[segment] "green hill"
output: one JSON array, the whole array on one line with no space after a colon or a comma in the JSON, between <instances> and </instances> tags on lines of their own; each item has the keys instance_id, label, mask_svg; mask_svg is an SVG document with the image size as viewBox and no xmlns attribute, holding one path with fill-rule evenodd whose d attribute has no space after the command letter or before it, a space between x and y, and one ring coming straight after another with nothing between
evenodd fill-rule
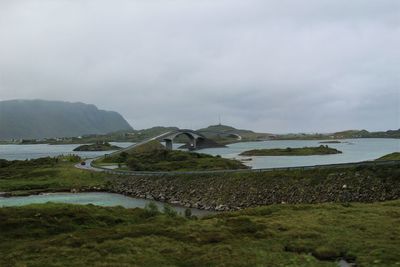
<instances>
[{"instance_id":1,"label":"green hill","mask_svg":"<svg viewBox=\"0 0 400 267\"><path fill-rule=\"evenodd\" d=\"M124 130L132 130L132 128L127 122L119 113L111 111L99 110L96 106L82 103L75 103L56 101L34 100L10 100L10 101L0 101L0 139L6 140L9 139L38 139L56 137L68 137L92 134L102 134Z\"/></svg>"},{"instance_id":2,"label":"green hill","mask_svg":"<svg viewBox=\"0 0 400 267\"><path fill-rule=\"evenodd\" d=\"M388 154L377 159L376 159L377 161L390 160L400 160L400 152L395 152Z\"/></svg>"},{"instance_id":3,"label":"green hill","mask_svg":"<svg viewBox=\"0 0 400 267\"><path fill-rule=\"evenodd\" d=\"M195 130L200 133L206 137L215 141L222 144L235 142L240 140L241 141L251 141L268 140L273 135L268 133L257 133L251 130L237 129L233 127L225 125L212 125L201 129Z\"/></svg>"},{"instance_id":4,"label":"green hill","mask_svg":"<svg viewBox=\"0 0 400 267\"><path fill-rule=\"evenodd\" d=\"M175 150L174 151L168 150L158 141L155 140L150 142L116 154L109 156L95 162L95 164L112 163L116 163L123 164L129 167L130 170L139 171L182 171L205 170L216 170L239 169L249 168L237 160L223 158L206 154L197 153Z\"/></svg>"},{"instance_id":5,"label":"green hill","mask_svg":"<svg viewBox=\"0 0 400 267\"><path fill-rule=\"evenodd\" d=\"M160 126L156 126L147 129L135 130L127 134L128 139L133 142L137 142L142 141L146 139L151 138L170 131L174 131L180 129L177 127L168 127Z\"/></svg>"},{"instance_id":6,"label":"green hill","mask_svg":"<svg viewBox=\"0 0 400 267\"><path fill-rule=\"evenodd\" d=\"M400 138L400 129L396 130L381 131L375 132L370 132L366 130L350 130L339 132L334 133L334 138Z\"/></svg>"},{"instance_id":7,"label":"green hill","mask_svg":"<svg viewBox=\"0 0 400 267\"><path fill-rule=\"evenodd\" d=\"M96 142L98 143L87 145L82 145L77 147L72 151L105 151L116 150L121 149L121 147L115 146L107 142Z\"/></svg>"}]
</instances>

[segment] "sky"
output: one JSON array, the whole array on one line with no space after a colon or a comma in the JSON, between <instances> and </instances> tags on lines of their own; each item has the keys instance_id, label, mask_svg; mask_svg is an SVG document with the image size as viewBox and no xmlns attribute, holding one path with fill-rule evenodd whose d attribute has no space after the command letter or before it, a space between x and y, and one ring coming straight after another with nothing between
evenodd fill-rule
<instances>
[{"instance_id":1,"label":"sky","mask_svg":"<svg viewBox=\"0 0 400 267\"><path fill-rule=\"evenodd\" d=\"M159 125L195 129L218 123L220 115L222 124L263 132L279 133L296 132L330 132L348 129L386 130L400 128L400 1L395 0L218 0L0 0L0 100L19 99L43 99L90 103L102 109L118 111L136 130Z\"/></svg>"}]
</instances>

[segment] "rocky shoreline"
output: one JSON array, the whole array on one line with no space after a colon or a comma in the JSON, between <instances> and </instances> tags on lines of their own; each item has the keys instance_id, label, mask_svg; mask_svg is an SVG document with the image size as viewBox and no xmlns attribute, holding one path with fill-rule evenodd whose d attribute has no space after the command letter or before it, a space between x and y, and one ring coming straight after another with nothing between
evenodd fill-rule
<instances>
[{"instance_id":1,"label":"rocky shoreline","mask_svg":"<svg viewBox=\"0 0 400 267\"><path fill-rule=\"evenodd\" d=\"M253 173L233 173L163 176L130 176L108 177L106 185L80 188L39 189L5 192L1 192L0 197L23 196L45 193L68 192L74 193L83 192L106 192L117 193L132 197L158 201L186 207L214 211L232 211L252 207L275 204L299 204L333 202L343 203L358 202L363 202L367 203L400 199L400 162L390 166L359 166L351 168L342 168L280 171Z\"/></svg>"},{"instance_id":2,"label":"rocky shoreline","mask_svg":"<svg viewBox=\"0 0 400 267\"><path fill-rule=\"evenodd\" d=\"M287 203L289 204L308 203L339 202L345 203L352 202L371 202L392 200L400 198L400 163L394 166L362 167L339 169L299 171L280 171L268 173L258 173L184 176L186 175L149 177L143 176L135 176L110 178L108 189L112 192L118 193L138 198L152 199L193 208L218 211L229 211L264 205Z\"/></svg>"}]
</instances>

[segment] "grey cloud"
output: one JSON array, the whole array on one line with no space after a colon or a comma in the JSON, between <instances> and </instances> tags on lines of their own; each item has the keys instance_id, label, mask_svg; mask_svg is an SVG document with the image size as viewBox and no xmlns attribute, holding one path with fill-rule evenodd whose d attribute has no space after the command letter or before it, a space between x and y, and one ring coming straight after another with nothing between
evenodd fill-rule
<instances>
[{"instance_id":1,"label":"grey cloud","mask_svg":"<svg viewBox=\"0 0 400 267\"><path fill-rule=\"evenodd\" d=\"M238 127L270 132L327 131L350 128L365 128L371 130L400 128L400 80L399 75L400 49L400 3L396 0L390 1L358 0L256 1L212 0L198 1L176 0L164 1L48 0L0 1L0 100L19 98L37 98L79 101L96 104L101 108L116 110L129 120L135 129L159 125L173 125L196 128L217 122L219 114L224 122Z\"/></svg>"}]
</instances>

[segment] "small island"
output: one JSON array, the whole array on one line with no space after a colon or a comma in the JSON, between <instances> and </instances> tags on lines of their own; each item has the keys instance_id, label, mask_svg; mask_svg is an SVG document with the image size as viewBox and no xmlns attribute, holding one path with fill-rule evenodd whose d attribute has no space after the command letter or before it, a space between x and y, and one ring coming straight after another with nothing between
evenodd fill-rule
<instances>
[{"instance_id":1,"label":"small island","mask_svg":"<svg viewBox=\"0 0 400 267\"><path fill-rule=\"evenodd\" d=\"M86 145L82 145L75 148L73 151L104 151L117 150L122 148L111 144L107 142L97 142L94 144Z\"/></svg>"},{"instance_id":2,"label":"small island","mask_svg":"<svg viewBox=\"0 0 400 267\"><path fill-rule=\"evenodd\" d=\"M323 143L332 144L343 143L341 141L335 140L330 140L326 141L322 141L318 143Z\"/></svg>"},{"instance_id":3,"label":"small island","mask_svg":"<svg viewBox=\"0 0 400 267\"><path fill-rule=\"evenodd\" d=\"M168 150L161 144L155 140L148 143L135 147L130 150L126 151L97 160L93 163L102 165L107 164L115 164L118 166L123 165L132 171L190 171L221 170L244 169L250 168L237 160L223 158L220 156L214 156L206 154L175 150Z\"/></svg>"},{"instance_id":4,"label":"small island","mask_svg":"<svg viewBox=\"0 0 400 267\"><path fill-rule=\"evenodd\" d=\"M314 147L292 148L284 148L262 149L257 149L245 151L239 154L241 156L300 156L319 155L338 154L343 153L335 148L331 148L326 145L321 145L318 147Z\"/></svg>"}]
</instances>

